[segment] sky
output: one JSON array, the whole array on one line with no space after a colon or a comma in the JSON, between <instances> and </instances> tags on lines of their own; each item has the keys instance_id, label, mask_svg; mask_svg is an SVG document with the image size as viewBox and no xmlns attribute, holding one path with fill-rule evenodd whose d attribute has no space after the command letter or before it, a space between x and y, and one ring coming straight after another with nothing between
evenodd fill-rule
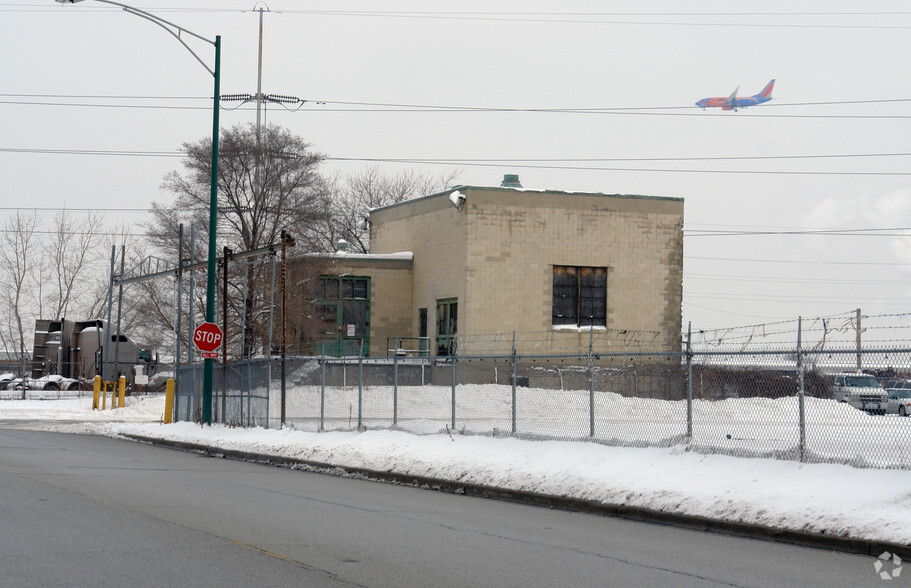
<instances>
[{"instance_id":1,"label":"sky","mask_svg":"<svg viewBox=\"0 0 911 588\"><path fill-rule=\"evenodd\" d=\"M452 480L484 485L766 526L904 544L911 544L911 515L909 489L911 469L864 469L834 464L812 464L770 459L752 459L688 452L681 446L662 448L623 448L583 442L540 441L457 434L414 435L402 431L380 430L317 433L285 429L201 427L193 423L160 424L164 409L164 396L129 398L126 408L93 412L90 398L54 400L3 400L0 404L0 418L6 427L116 436L135 435L269 455L284 456L320 463Z\"/></svg>"},{"instance_id":2,"label":"sky","mask_svg":"<svg viewBox=\"0 0 911 588\"><path fill-rule=\"evenodd\" d=\"M256 93L259 8L263 8L263 93L296 97L307 102L290 107L269 104L264 120L289 128L327 156L324 173L357 174L372 166L392 175L404 170L439 175L458 169L457 184L497 187L504 174L517 173L525 188L678 197L685 198L683 325L703 329L845 314L861 308L864 314L911 324L911 176L907 126L911 121L911 79L903 74L911 57L911 12L902 1L672 1L632 2L492 0L364 1L146 0L134 5L205 37L222 36L221 94ZM212 135L212 76L169 33L138 17L90 0L66 7L49 0L0 0L0 51L5 56L0 94L0 222L19 209L37 207L47 223L58 209L104 211L107 222L142 223L149 205L172 200L159 186L166 173L180 168L179 148ZM777 79L771 103L738 112L703 111L693 104L702 97L756 94L772 78ZM222 127L255 122L255 106L225 101L220 116ZM215 56L211 45L183 37L211 68Z\"/></svg>"}]
</instances>

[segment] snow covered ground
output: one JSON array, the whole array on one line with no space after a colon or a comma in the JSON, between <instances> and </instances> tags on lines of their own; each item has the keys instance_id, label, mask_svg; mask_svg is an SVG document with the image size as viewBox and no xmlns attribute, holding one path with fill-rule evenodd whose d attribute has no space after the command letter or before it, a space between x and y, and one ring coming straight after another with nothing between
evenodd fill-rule
<instances>
[{"instance_id":1,"label":"snow covered ground","mask_svg":"<svg viewBox=\"0 0 911 588\"><path fill-rule=\"evenodd\" d=\"M133 434L377 470L448 479L721 519L873 540L911 544L911 470L863 469L833 464L812 464L770 459L751 459L690 452L680 445L663 448L622 448L587 442L522 440L517 438L453 434L418 435L394 430L313 433L289 428L279 430L202 427L189 423L161 424L164 407L163 397L129 398L125 409L92 412L90 398L51 400L0 400L0 426L113 436Z\"/></svg>"}]
</instances>

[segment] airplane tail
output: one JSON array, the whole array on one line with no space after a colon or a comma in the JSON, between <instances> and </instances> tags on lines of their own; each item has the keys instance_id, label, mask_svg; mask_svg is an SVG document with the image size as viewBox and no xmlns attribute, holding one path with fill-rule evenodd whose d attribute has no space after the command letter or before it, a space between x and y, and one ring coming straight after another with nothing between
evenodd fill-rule
<instances>
[{"instance_id":1,"label":"airplane tail","mask_svg":"<svg viewBox=\"0 0 911 588\"><path fill-rule=\"evenodd\" d=\"M771 99L772 91L775 83L775 79L772 79L757 96L758 97L767 99Z\"/></svg>"}]
</instances>

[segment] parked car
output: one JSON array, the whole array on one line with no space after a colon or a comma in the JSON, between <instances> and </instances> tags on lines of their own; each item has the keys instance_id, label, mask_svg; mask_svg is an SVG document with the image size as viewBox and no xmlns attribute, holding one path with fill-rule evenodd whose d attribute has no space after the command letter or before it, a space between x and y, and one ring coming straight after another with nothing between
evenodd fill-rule
<instances>
[{"instance_id":1,"label":"parked car","mask_svg":"<svg viewBox=\"0 0 911 588\"><path fill-rule=\"evenodd\" d=\"M65 377L58 375L50 375L39 378L14 378L5 384L5 389L10 390L20 390L24 389L31 390L43 390L54 391L78 389L78 381L74 379Z\"/></svg>"},{"instance_id":2,"label":"parked car","mask_svg":"<svg viewBox=\"0 0 911 588\"><path fill-rule=\"evenodd\" d=\"M873 375L859 373L843 373L833 375L832 390L834 399L840 402L846 402L857 409L862 410L870 414L885 414L887 409L888 395Z\"/></svg>"},{"instance_id":3,"label":"parked car","mask_svg":"<svg viewBox=\"0 0 911 588\"><path fill-rule=\"evenodd\" d=\"M0 375L0 389L7 389L7 386L16 379L15 374L11 373L4 373Z\"/></svg>"},{"instance_id":4,"label":"parked car","mask_svg":"<svg viewBox=\"0 0 911 588\"><path fill-rule=\"evenodd\" d=\"M901 416L908 416L911 412L911 380L892 380L886 383L886 391L888 395L888 399L886 412L890 414L897 414Z\"/></svg>"}]
</instances>

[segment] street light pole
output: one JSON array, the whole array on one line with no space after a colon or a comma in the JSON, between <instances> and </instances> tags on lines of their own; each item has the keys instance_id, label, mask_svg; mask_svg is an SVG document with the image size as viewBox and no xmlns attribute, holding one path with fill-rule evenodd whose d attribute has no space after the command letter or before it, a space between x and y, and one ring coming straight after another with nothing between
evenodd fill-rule
<instances>
[{"instance_id":1,"label":"street light pole","mask_svg":"<svg viewBox=\"0 0 911 588\"><path fill-rule=\"evenodd\" d=\"M216 35L215 42L214 86L213 123L212 154L210 190L210 205L208 231L208 253L207 276L206 309L206 322L214 323L215 276L217 217L218 163L219 116L220 82L220 57L221 37ZM205 358L203 369L203 402L201 419L206 424L211 425L212 417L214 358ZM227 275L227 263L224 269Z\"/></svg>"},{"instance_id":2,"label":"street light pole","mask_svg":"<svg viewBox=\"0 0 911 588\"><path fill-rule=\"evenodd\" d=\"M218 168L219 113L220 105L220 59L221 37L217 35L213 41L148 12L111 0L93 0L97 2L117 6L126 12L143 18L159 26L175 37L214 78L213 128L208 252L206 306L206 322L214 322L215 272L216 250ZM212 397L214 364L212 358L206 358L204 362L202 420L206 424L212 424ZM214 68L210 69L203 60L184 40L183 34L189 35L214 46L215 50ZM61 4L74 4L83 0L55 0Z\"/></svg>"}]
</instances>

